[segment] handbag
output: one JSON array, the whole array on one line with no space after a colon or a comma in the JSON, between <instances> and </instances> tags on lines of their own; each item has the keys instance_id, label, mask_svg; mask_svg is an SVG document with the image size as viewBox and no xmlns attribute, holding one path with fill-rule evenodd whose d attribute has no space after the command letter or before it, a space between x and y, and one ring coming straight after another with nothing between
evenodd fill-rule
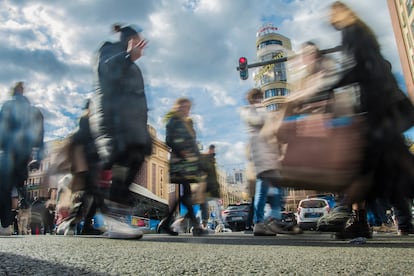
<instances>
[{"instance_id":1,"label":"handbag","mask_svg":"<svg viewBox=\"0 0 414 276\"><path fill-rule=\"evenodd\" d=\"M298 111L287 115L284 119L277 133L277 137L279 141L287 144L286 152L281 163L280 176L274 174L263 176L278 178L278 186L334 192L339 192L345 190L359 172L364 146L364 129L365 121L364 114L359 113L359 86L355 84L348 87L343 87L334 90L322 97L321 94L306 101L302 101L291 109Z\"/></svg>"},{"instance_id":2,"label":"handbag","mask_svg":"<svg viewBox=\"0 0 414 276\"><path fill-rule=\"evenodd\" d=\"M204 181L201 181L197 183L192 183L190 184L192 195L192 203L195 204L201 204L205 202L206 200L206 192L207 184L204 178Z\"/></svg>"},{"instance_id":3,"label":"handbag","mask_svg":"<svg viewBox=\"0 0 414 276\"><path fill-rule=\"evenodd\" d=\"M170 167L170 183L180 184L185 183L190 183L199 182L200 178L200 161L199 157L195 154L190 156L186 156L186 158L179 157L172 153L170 159L169 163Z\"/></svg>"}]
</instances>

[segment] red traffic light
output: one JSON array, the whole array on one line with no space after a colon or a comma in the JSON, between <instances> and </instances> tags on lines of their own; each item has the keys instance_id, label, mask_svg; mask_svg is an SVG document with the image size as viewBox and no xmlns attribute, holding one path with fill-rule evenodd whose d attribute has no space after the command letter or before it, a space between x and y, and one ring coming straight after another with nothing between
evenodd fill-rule
<instances>
[{"instance_id":1,"label":"red traffic light","mask_svg":"<svg viewBox=\"0 0 414 276\"><path fill-rule=\"evenodd\" d=\"M240 74L240 78L243 80L246 80L248 77L248 71L247 58L245 57L240 57L239 60L239 65L238 69Z\"/></svg>"}]
</instances>

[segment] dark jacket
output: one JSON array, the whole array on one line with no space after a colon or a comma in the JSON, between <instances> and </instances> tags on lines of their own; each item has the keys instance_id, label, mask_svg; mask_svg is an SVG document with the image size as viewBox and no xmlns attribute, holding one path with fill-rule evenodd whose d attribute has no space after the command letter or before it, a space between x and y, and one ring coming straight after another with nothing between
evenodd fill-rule
<instances>
[{"instance_id":1,"label":"dark jacket","mask_svg":"<svg viewBox=\"0 0 414 276\"><path fill-rule=\"evenodd\" d=\"M1 189L0 193L4 193L9 194L13 186L20 189L24 183L28 175L28 164L33 159L40 161L43 157L44 142L43 141L44 135L43 116L39 109L31 105L29 101L25 96L19 94L14 96L11 100L5 102L0 111L0 183Z\"/></svg>"},{"instance_id":2,"label":"dark jacket","mask_svg":"<svg viewBox=\"0 0 414 276\"><path fill-rule=\"evenodd\" d=\"M211 154L201 154L200 158L201 162L200 161L202 170L206 173L206 185L207 183L206 191L209 195L209 197L218 198L220 197L220 189L219 184L217 178L216 167L216 163L215 156Z\"/></svg>"},{"instance_id":3,"label":"dark jacket","mask_svg":"<svg viewBox=\"0 0 414 276\"><path fill-rule=\"evenodd\" d=\"M198 182L200 173L199 160L199 150L196 141L196 134L191 120L189 119L185 120L177 115L173 115L168 121L166 127L166 144L171 148L171 154L169 163L170 167L170 182L178 184L187 183Z\"/></svg>"},{"instance_id":4,"label":"dark jacket","mask_svg":"<svg viewBox=\"0 0 414 276\"><path fill-rule=\"evenodd\" d=\"M116 161L117 156L121 156L127 152L132 148L140 148L145 155L150 155L152 148L152 140L147 127L147 114L148 110L144 86L144 81L140 68L127 56L125 47L120 42L116 43L105 42L99 50L95 63L95 93L92 99L90 107L91 111L90 122L91 131L95 140L100 158L105 162Z\"/></svg>"},{"instance_id":5,"label":"dark jacket","mask_svg":"<svg viewBox=\"0 0 414 276\"><path fill-rule=\"evenodd\" d=\"M363 22L358 22L343 29L342 34L342 44L344 52L350 55L355 60L355 66L350 69L343 77L336 86L343 86L353 83L358 82L361 88L361 103L363 111L367 112L367 116L368 124L370 129L381 128L387 120L391 120L395 130L401 133L407 130L414 125L414 108L411 102L408 98L399 88L396 80L391 70L390 65L382 56L378 42L373 34Z\"/></svg>"},{"instance_id":6,"label":"dark jacket","mask_svg":"<svg viewBox=\"0 0 414 276\"><path fill-rule=\"evenodd\" d=\"M38 160L41 160L43 156L44 136L43 116L39 109L33 106L25 96L17 94L10 100L5 102L0 112L0 149L7 152L11 152L15 155L14 160L23 160L24 162L32 157ZM36 156L31 156L34 148L38 148L35 152Z\"/></svg>"},{"instance_id":7,"label":"dark jacket","mask_svg":"<svg viewBox=\"0 0 414 276\"><path fill-rule=\"evenodd\" d=\"M370 188L358 195L354 195L354 201L358 201L379 196L386 198L391 198L394 202L414 194L412 171L414 167L414 157L409 153L402 134L406 130L414 125L414 107L405 94L399 89L388 62L382 56L379 45L373 33L363 22L357 21L356 23L347 27L342 30L342 49L354 59L355 65L346 73L338 84L340 86L358 82L361 88L360 95L362 110L366 112L367 123L366 132L367 144L361 169L361 175L372 175Z\"/></svg>"}]
</instances>

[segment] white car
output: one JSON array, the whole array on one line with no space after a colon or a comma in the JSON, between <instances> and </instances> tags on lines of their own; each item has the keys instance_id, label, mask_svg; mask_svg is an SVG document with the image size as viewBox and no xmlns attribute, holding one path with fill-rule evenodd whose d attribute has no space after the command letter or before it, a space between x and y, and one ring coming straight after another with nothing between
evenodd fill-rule
<instances>
[{"instance_id":1,"label":"white car","mask_svg":"<svg viewBox=\"0 0 414 276\"><path fill-rule=\"evenodd\" d=\"M316 230L317 220L318 222L319 218L328 213L329 213L330 209L328 201L324 199L320 198L310 198L308 199L304 199L299 202L297 212L297 222L299 227L304 230Z\"/></svg>"}]
</instances>

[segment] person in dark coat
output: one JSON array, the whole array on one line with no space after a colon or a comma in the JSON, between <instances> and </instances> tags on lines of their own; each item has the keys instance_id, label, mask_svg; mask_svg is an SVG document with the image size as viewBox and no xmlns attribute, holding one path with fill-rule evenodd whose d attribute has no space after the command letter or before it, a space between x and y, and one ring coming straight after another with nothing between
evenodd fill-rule
<instances>
[{"instance_id":1,"label":"person in dark coat","mask_svg":"<svg viewBox=\"0 0 414 276\"><path fill-rule=\"evenodd\" d=\"M391 204L398 208L400 203L405 201L413 196L414 170L414 159L405 144L403 133L414 125L414 109L412 104L405 94L399 89L388 62L382 56L379 44L373 31L359 18L355 12L342 2L338 1L332 3L330 21L332 26L342 32L342 51L350 60L352 65L346 70L343 76L335 87L339 87L357 83L360 88L360 98L361 112L365 112L366 126L364 132L367 143L359 174L346 193L348 203L364 202L380 197L390 200ZM341 232L337 234L337 238L372 237L366 218L365 204L354 204L355 219Z\"/></svg>"},{"instance_id":2,"label":"person in dark coat","mask_svg":"<svg viewBox=\"0 0 414 276\"><path fill-rule=\"evenodd\" d=\"M205 202L200 204L200 206L203 228L207 228L208 221L209 217L209 208L208 199L214 200L220 198L220 187L218 182L216 168L215 149L215 145L211 144L209 148L207 153L201 154L201 164L202 169L206 174L206 198Z\"/></svg>"},{"instance_id":3,"label":"person in dark coat","mask_svg":"<svg viewBox=\"0 0 414 276\"><path fill-rule=\"evenodd\" d=\"M148 118L147 114L148 110L143 77L141 70L135 62L142 56L147 42L141 35L142 29L132 25L126 26L114 25L114 31L120 33L120 41L114 43L106 42L100 47L96 58L94 70L95 74L95 92L91 100L90 108L91 112L89 121L92 135L94 139L101 165L101 170L112 170L112 184L110 188L109 197L110 202L121 204L125 207L134 203L129 187L133 182L146 157L152 153L152 138L148 130L147 123Z\"/></svg>"},{"instance_id":4,"label":"person in dark coat","mask_svg":"<svg viewBox=\"0 0 414 276\"><path fill-rule=\"evenodd\" d=\"M209 233L201 227L194 213L190 183L196 183L200 181L200 154L196 139L196 133L193 126L193 122L189 115L191 107L191 100L187 98L179 98L170 112L166 114L165 118L167 122L166 129L166 144L171 148L171 154L169 164L170 182L176 184L179 190L181 188L183 193L170 207L170 211L166 218L161 221L156 232L165 232L171 235L178 235L178 232L173 231L170 226L174 219L176 209L181 201L187 209L187 215L193 228L193 236Z\"/></svg>"},{"instance_id":5,"label":"person in dark coat","mask_svg":"<svg viewBox=\"0 0 414 276\"><path fill-rule=\"evenodd\" d=\"M23 95L24 91L24 83L18 81L12 90L12 99L5 102L2 107L0 113L0 218L2 227L7 228L12 223L11 204L11 192L15 187L23 201L27 201L24 183L28 176L28 169L34 170L39 168L41 159L43 158L44 134L43 116L39 109L31 105L30 101Z\"/></svg>"},{"instance_id":6,"label":"person in dark coat","mask_svg":"<svg viewBox=\"0 0 414 276\"><path fill-rule=\"evenodd\" d=\"M144 81L141 70L135 62L143 55L143 50L147 43L140 34L142 30L136 27L115 25L114 30L120 33L120 41L114 43L106 42L100 47L95 64L95 93L91 103L90 125L100 159L104 170L113 168L113 183L110 194L110 199L116 202L124 203L129 194L128 186L132 183L146 156L150 155L152 150L152 140L147 127L147 115L148 109L144 86Z\"/></svg>"}]
</instances>

